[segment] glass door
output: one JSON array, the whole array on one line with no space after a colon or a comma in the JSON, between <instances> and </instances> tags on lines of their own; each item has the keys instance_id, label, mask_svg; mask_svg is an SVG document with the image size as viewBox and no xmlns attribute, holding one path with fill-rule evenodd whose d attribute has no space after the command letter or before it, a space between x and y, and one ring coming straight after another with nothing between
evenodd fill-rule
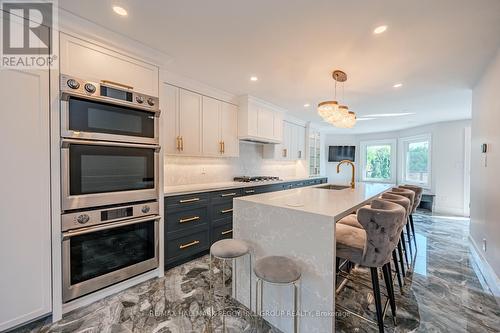
<instances>
[{"instance_id":1,"label":"glass door","mask_svg":"<svg viewBox=\"0 0 500 333\"><path fill-rule=\"evenodd\" d=\"M317 176L321 174L320 165L321 150L320 141L320 133L316 131L311 131L309 137L309 176Z\"/></svg>"}]
</instances>

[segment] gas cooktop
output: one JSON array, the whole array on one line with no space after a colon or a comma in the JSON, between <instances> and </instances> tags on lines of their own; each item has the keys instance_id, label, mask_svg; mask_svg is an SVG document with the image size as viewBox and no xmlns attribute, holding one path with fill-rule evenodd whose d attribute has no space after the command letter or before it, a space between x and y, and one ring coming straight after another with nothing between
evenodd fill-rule
<instances>
[{"instance_id":1,"label":"gas cooktop","mask_svg":"<svg viewBox=\"0 0 500 333\"><path fill-rule=\"evenodd\" d=\"M239 177L234 177L234 179L233 180L237 182L250 182L269 181L277 181L281 179L279 177L271 176L241 176Z\"/></svg>"}]
</instances>

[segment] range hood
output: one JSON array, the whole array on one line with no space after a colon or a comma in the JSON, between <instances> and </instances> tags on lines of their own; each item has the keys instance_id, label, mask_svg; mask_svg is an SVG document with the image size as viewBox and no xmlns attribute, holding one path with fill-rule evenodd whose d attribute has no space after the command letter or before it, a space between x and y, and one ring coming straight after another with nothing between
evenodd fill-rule
<instances>
[{"instance_id":1,"label":"range hood","mask_svg":"<svg viewBox=\"0 0 500 333\"><path fill-rule=\"evenodd\" d=\"M283 110L282 110L275 106L252 96L244 95L239 98L239 104L238 127L239 139L242 141L264 144L277 144L282 142L283 136Z\"/></svg>"}]
</instances>

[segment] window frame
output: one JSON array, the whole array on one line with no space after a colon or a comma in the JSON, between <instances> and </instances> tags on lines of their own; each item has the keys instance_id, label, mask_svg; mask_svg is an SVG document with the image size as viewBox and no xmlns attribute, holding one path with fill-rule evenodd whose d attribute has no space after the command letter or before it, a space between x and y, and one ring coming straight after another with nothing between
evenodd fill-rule
<instances>
[{"instance_id":1,"label":"window frame","mask_svg":"<svg viewBox=\"0 0 500 333\"><path fill-rule=\"evenodd\" d=\"M432 133L426 133L418 135L400 138L398 146L400 147L399 162L400 167L399 180L401 184L407 184L419 186L425 189L431 189L432 185ZM409 144L426 141L427 141L429 149L428 150L428 177L426 183L422 183L413 181L406 179L407 160L406 157L408 150Z\"/></svg>"},{"instance_id":2,"label":"window frame","mask_svg":"<svg viewBox=\"0 0 500 333\"><path fill-rule=\"evenodd\" d=\"M360 144L359 156L360 166L360 177L361 181L365 182L382 183L388 183L395 184L397 177L397 138L390 138L392 139L375 140L361 141ZM391 175L390 179L386 179L366 178L366 157L367 147L372 146L376 146L378 145L389 145L391 150Z\"/></svg>"}]
</instances>

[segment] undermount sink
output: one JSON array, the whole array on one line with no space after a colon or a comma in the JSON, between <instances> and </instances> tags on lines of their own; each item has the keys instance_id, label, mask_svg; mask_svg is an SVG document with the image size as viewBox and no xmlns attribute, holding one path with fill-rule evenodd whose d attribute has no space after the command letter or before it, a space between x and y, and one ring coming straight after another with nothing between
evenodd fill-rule
<instances>
[{"instance_id":1,"label":"undermount sink","mask_svg":"<svg viewBox=\"0 0 500 333\"><path fill-rule=\"evenodd\" d=\"M341 190L350 188L350 186L346 185L341 185L327 184L327 185L315 187L320 189L337 190Z\"/></svg>"}]
</instances>

